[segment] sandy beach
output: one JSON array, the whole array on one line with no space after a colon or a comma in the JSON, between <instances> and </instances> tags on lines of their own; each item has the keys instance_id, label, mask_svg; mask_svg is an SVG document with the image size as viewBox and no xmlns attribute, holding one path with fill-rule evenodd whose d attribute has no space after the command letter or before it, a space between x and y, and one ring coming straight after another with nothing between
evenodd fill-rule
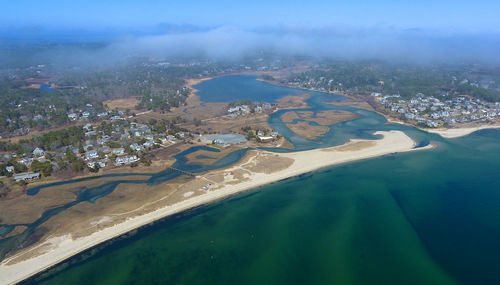
<instances>
[{"instance_id":1,"label":"sandy beach","mask_svg":"<svg viewBox=\"0 0 500 285\"><path fill-rule=\"evenodd\" d=\"M206 81L216 78L217 77L204 77L202 78L192 78L184 80L186 81L186 82L185 86L189 88L190 88L196 92L197 91L193 86L203 82Z\"/></svg>"},{"instance_id":2,"label":"sandy beach","mask_svg":"<svg viewBox=\"0 0 500 285\"><path fill-rule=\"evenodd\" d=\"M196 179L207 179L215 174L225 177L229 177L212 189L198 196L185 195L185 200L172 205L157 209L151 212L130 218L123 222L104 228L84 237L73 239L70 233L60 236L54 236L21 251L7 258L0 263L0 279L2 284L14 284L45 270L89 248L165 217L202 205L226 198L236 194L285 179L333 165L396 153L413 151L416 143L401 131L376 132L376 134L384 135L382 139L374 141L366 140L353 140L341 146L292 153L274 154L263 151L254 151L245 159L226 169L216 170L199 175ZM271 157L286 163L281 163L283 167L270 171L249 171L249 169L261 169L268 165L259 165L258 156ZM242 179L235 180L233 174L242 169L246 170ZM199 191L198 188L191 191Z\"/></svg>"},{"instance_id":3,"label":"sandy beach","mask_svg":"<svg viewBox=\"0 0 500 285\"><path fill-rule=\"evenodd\" d=\"M438 134L445 138L456 138L465 136L477 131L485 129L499 129L500 125L485 125L483 126L476 127L462 128L456 128L446 129L442 128L434 129L424 129L425 131Z\"/></svg>"}]
</instances>

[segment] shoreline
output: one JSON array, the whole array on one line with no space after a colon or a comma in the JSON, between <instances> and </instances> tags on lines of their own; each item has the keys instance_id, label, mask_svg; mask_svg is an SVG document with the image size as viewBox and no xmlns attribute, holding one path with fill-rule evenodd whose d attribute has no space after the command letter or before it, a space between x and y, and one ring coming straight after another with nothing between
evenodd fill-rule
<instances>
[{"instance_id":1,"label":"shoreline","mask_svg":"<svg viewBox=\"0 0 500 285\"><path fill-rule=\"evenodd\" d=\"M500 125L481 125L483 126L472 127L454 128L444 129L446 128L430 129L421 129L427 132L432 133L438 134L444 138L450 139L457 138L469 135L477 131L488 129L500 129Z\"/></svg>"},{"instance_id":2,"label":"shoreline","mask_svg":"<svg viewBox=\"0 0 500 285\"><path fill-rule=\"evenodd\" d=\"M388 124L398 124L416 128L420 130L424 131L428 133L437 134L444 138L448 139L452 139L466 136L478 131L488 129L500 129L500 124L483 125L473 126L475 127L467 126L452 128L426 128L417 126L394 118L386 114L374 109L373 111L382 116L386 119Z\"/></svg>"},{"instance_id":3,"label":"shoreline","mask_svg":"<svg viewBox=\"0 0 500 285\"><path fill-rule=\"evenodd\" d=\"M398 153L427 149L433 146L414 150L416 143L409 137L401 131L375 132L384 136L379 140L353 140L341 146L297 152L275 154L281 157L294 159L292 165L284 169L269 174L253 172L247 181L231 185L224 185L220 188L192 198L187 199L172 205L157 209L148 213L130 218L123 222L94 232L87 236L72 240L70 233L62 236L52 237L32 247L28 248L8 257L0 263L0 275L5 284L14 284L31 277L48 269L71 257L97 245L159 220L175 214L230 197L234 195L304 174L335 165ZM10 264L14 260L39 248L49 248L49 250L35 256ZM216 171L230 171L241 166L244 162L240 161L226 169ZM360 142L370 142L369 146L359 148L353 147ZM269 153L265 151L256 151L256 153ZM198 177L208 174L204 173L197 176Z\"/></svg>"}]
</instances>

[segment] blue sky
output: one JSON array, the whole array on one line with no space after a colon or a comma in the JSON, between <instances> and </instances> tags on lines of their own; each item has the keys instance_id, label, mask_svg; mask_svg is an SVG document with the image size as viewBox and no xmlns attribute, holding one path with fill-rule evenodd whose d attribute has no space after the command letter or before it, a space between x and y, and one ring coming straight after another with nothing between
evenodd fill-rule
<instances>
[{"instance_id":1,"label":"blue sky","mask_svg":"<svg viewBox=\"0 0 500 285\"><path fill-rule=\"evenodd\" d=\"M378 0L341 0L325 1L311 0L307 1L297 0L280 1L258 0L241 2L224 0L214 1L188 0L163 1L147 0L138 1L122 0L15 0L0 0L2 15L0 23L4 28L8 26L42 26L56 28L103 28L116 27L131 28L156 26L161 23L182 24L189 24L201 26L221 26L226 25L246 28L268 26L299 26L316 27L341 25L359 27L386 26L405 29L411 28L468 30L477 31L500 31L500 0L477 0L473 1L455 0Z\"/></svg>"}]
</instances>

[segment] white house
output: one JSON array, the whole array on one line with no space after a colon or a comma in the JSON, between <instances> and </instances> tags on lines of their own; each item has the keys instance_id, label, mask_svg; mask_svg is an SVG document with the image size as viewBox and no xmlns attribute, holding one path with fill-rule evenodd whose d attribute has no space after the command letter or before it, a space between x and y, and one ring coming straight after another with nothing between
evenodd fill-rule
<instances>
[{"instance_id":1,"label":"white house","mask_svg":"<svg viewBox=\"0 0 500 285\"><path fill-rule=\"evenodd\" d=\"M115 149L111 152L114 154L118 156L126 154L125 153L124 148L119 148Z\"/></svg>"},{"instance_id":2,"label":"white house","mask_svg":"<svg viewBox=\"0 0 500 285\"><path fill-rule=\"evenodd\" d=\"M37 148L34 149L32 153L33 153L34 156L43 156L45 155L45 151L42 149L37 147Z\"/></svg>"},{"instance_id":3,"label":"white house","mask_svg":"<svg viewBox=\"0 0 500 285\"><path fill-rule=\"evenodd\" d=\"M274 137L270 136L258 136L260 142L268 142L273 141Z\"/></svg>"},{"instance_id":4,"label":"white house","mask_svg":"<svg viewBox=\"0 0 500 285\"><path fill-rule=\"evenodd\" d=\"M76 120L78 117L79 116L75 113L71 113L67 115L70 120Z\"/></svg>"},{"instance_id":5,"label":"white house","mask_svg":"<svg viewBox=\"0 0 500 285\"><path fill-rule=\"evenodd\" d=\"M14 176L14 180L17 182L22 180L24 181L28 181L41 178L39 173L22 173L24 174L19 174Z\"/></svg>"},{"instance_id":6,"label":"white house","mask_svg":"<svg viewBox=\"0 0 500 285\"><path fill-rule=\"evenodd\" d=\"M136 156L135 155L131 156L117 157L115 161L115 165L118 166L125 164L125 165L134 163L139 161L140 159Z\"/></svg>"},{"instance_id":7,"label":"white house","mask_svg":"<svg viewBox=\"0 0 500 285\"><path fill-rule=\"evenodd\" d=\"M143 143L143 146L147 148L151 147L155 144L154 143L153 141L147 141Z\"/></svg>"},{"instance_id":8,"label":"white house","mask_svg":"<svg viewBox=\"0 0 500 285\"><path fill-rule=\"evenodd\" d=\"M142 150L142 147L136 143L135 143L131 145L130 144L130 148L133 150L138 151Z\"/></svg>"},{"instance_id":9,"label":"white house","mask_svg":"<svg viewBox=\"0 0 500 285\"><path fill-rule=\"evenodd\" d=\"M87 151L85 154L85 156L87 160L89 159L93 159L98 158L99 154L98 154L97 150L90 150L92 151Z\"/></svg>"}]
</instances>

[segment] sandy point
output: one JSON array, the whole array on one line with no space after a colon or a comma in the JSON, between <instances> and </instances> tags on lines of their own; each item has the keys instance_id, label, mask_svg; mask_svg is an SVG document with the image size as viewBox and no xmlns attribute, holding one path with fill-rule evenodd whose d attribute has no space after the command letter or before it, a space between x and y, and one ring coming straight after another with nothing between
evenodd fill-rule
<instances>
[{"instance_id":1,"label":"sandy point","mask_svg":"<svg viewBox=\"0 0 500 285\"><path fill-rule=\"evenodd\" d=\"M489 129L500 129L500 125L486 125L482 126L475 127L461 128L452 128L448 129L444 128L432 129L423 129L426 131L432 133L438 134L445 138L456 138L466 136L480 130Z\"/></svg>"}]
</instances>

